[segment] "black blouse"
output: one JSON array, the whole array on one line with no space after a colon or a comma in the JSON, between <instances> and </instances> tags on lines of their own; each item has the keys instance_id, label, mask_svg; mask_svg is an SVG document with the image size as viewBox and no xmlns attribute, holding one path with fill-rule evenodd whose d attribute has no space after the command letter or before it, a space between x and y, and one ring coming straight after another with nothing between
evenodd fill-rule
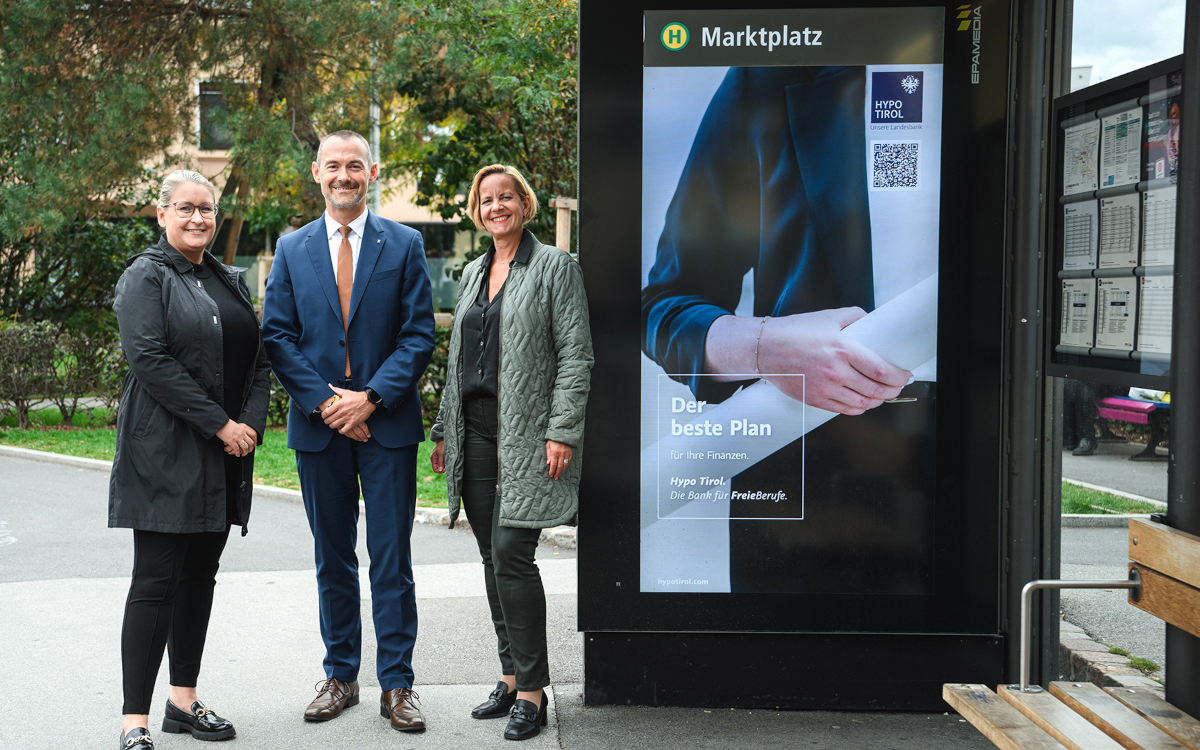
<instances>
[{"instance_id":1,"label":"black blouse","mask_svg":"<svg viewBox=\"0 0 1200 750\"><path fill-rule=\"evenodd\" d=\"M217 305L221 322L223 367L221 371L223 407L230 420L239 421L248 376L257 357L259 338L257 318L239 294L206 264L193 265L193 271L208 295ZM241 519L237 517L237 499L242 476L242 459L225 454L225 466L227 497L227 517L231 525L241 525Z\"/></svg>"},{"instance_id":2,"label":"black blouse","mask_svg":"<svg viewBox=\"0 0 1200 750\"><path fill-rule=\"evenodd\" d=\"M465 312L462 324L462 356L463 382L462 399L488 397L497 398L499 368L502 302L507 280L492 300L488 300L490 272L494 263L495 248L492 244L485 257L484 268L479 291L472 306ZM534 239L531 232L525 229L513 259L509 264L510 276L513 267L527 264L531 253Z\"/></svg>"},{"instance_id":3,"label":"black blouse","mask_svg":"<svg viewBox=\"0 0 1200 750\"><path fill-rule=\"evenodd\" d=\"M496 398L498 394L500 323L503 297L506 284L501 287L493 299L488 300L490 273L494 248L489 254L478 294L473 304L465 313L462 329L463 340L463 400L474 398Z\"/></svg>"}]
</instances>

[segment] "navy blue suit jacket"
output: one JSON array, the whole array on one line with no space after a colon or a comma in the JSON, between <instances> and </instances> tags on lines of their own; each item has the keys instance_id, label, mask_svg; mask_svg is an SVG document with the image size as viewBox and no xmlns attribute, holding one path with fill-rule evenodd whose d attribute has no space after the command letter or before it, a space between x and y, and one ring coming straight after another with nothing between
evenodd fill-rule
<instances>
[{"instance_id":1,"label":"navy blue suit jacket","mask_svg":"<svg viewBox=\"0 0 1200 750\"><path fill-rule=\"evenodd\" d=\"M435 340L431 288L421 236L418 231L368 213L356 269L350 305L349 332L345 333L323 217L279 239L267 285L263 314L263 337L275 374L291 397L288 425L288 447L299 451L320 451L327 446L334 432L312 411L332 394L328 385L344 378L345 350L340 342L347 340L353 380L357 391L369 386L381 396L386 408L378 409L366 422L374 439L387 448L398 448L425 440L417 384L430 359Z\"/></svg>"},{"instance_id":2,"label":"navy blue suit jacket","mask_svg":"<svg viewBox=\"0 0 1200 750\"><path fill-rule=\"evenodd\" d=\"M738 306L744 274L754 267L754 315L775 317L849 306L874 309L870 220L865 167L865 69L861 67L768 67L731 69L710 102L668 210L654 265L642 296L643 350L668 373L703 373L704 343L709 325ZM745 383L717 383L711 378L681 378L701 400L721 401Z\"/></svg>"}]
</instances>

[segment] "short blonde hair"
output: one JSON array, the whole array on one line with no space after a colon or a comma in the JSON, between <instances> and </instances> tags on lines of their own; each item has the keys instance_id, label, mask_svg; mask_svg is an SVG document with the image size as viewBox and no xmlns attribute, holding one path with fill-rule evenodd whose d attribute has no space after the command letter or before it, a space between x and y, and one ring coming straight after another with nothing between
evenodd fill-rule
<instances>
[{"instance_id":1,"label":"short blonde hair","mask_svg":"<svg viewBox=\"0 0 1200 750\"><path fill-rule=\"evenodd\" d=\"M189 182L198 184L207 188L213 196L213 204L217 203L217 191L212 182L199 173L189 170L177 170L168 175L162 182L160 188L158 206L165 207L169 205L175 191L182 183Z\"/></svg>"},{"instance_id":2,"label":"short blonde hair","mask_svg":"<svg viewBox=\"0 0 1200 750\"><path fill-rule=\"evenodd\" d=\"M529 210L523 218L523 225L527 224L536 215L539 203L532 189L521 173L515 167L501 164L493 164L481 168L474 176L468 196L468 212L471 219L478 230L483 231L484 227L480 213L480 199L479 194L481 181L489 175L502 173L508 175L512 180L521 199L529 203Z\"/></svg>"}]
</instances>

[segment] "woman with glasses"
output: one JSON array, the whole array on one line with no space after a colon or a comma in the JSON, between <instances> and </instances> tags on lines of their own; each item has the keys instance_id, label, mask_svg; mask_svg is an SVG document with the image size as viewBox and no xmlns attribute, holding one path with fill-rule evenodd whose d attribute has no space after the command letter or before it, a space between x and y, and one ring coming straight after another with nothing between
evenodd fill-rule
<instances>
[{"instance_id":1,"label":"woman with glasses","mask_svg":"<svg viewBox=\"0 0 1200 750\"><path fill-rule=\"evenodd\" d=\"M152 691L165 647L169 648L170 690L161 729L210 741L234 737L234 726L201 703L196 690L219 561L232 525L240 525L244 536L250 511L254 448L261 443L269 397L269 369L249 291L237 270L223 265L205 250L216 230L216 188L197 172L175 171L163 181L156 215L165 232L157 244L129 259L116 289L115 309L129 370L121 395L114 464L110 479L109 526L134 529L134 563L121 637L124 700L121 748L153 748L148 726Z\"/></svg>"}]
</instances>

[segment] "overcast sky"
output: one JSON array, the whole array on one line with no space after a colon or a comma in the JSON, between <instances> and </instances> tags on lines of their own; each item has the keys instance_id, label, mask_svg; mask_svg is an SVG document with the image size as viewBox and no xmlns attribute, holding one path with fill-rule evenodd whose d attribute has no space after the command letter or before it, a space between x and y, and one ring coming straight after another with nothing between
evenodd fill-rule
<instances>
[{"instance_id":1,"label":"overcast sky","mask_svg":"<svg viewBox=\"0 0 1200 750\"><path fill-rule=\"evenodd\" d=\"M1185 9L1185 0L1074 0L1072 67L1092 65L1091 84L1097 83L1182 53Z\"/></svg>"}]
</instances>

